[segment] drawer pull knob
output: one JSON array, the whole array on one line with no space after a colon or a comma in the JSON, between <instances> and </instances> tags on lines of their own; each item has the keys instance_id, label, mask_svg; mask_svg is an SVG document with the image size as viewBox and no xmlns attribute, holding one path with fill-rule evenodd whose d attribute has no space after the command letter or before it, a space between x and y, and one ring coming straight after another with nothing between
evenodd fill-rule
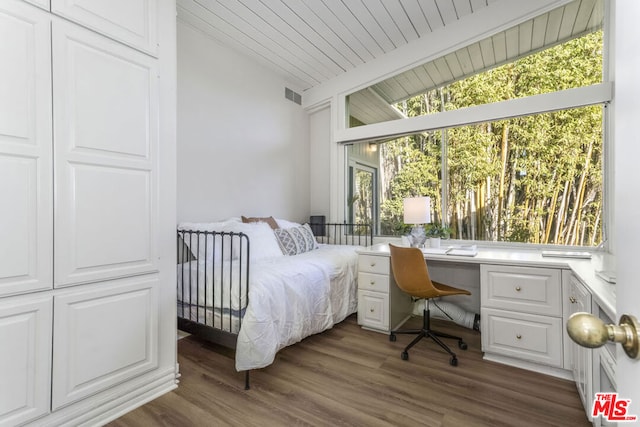
<instances>
[{"instance_id":1,"label":"drawer pull knob","mask_svg":"<svg viewBox=\"0 0 640 427\"><path fill-rule=\"evenodd\" d=\"M577 301L578 300L574 297L570 297L569 300L572 304L575 304Z\"/></svg>"},{"instance_id":2,"label":"drawer pull knob","mask_svg":"<svg viewBox=\"0 0 640 427\"><path fill-rule=\"evenodd\" d=\"M375 281L373 280L371 280L370 283L370 285L375 285Z\"/></svg>"},{"instance_id":3,"label":"drawer pull knob","mask_svg":"<svg viewBox=\"0 0 640 427\"><path fill-rule=\"evenodd\" d=\"M516 338L519 340L523 337L519 334L515 336L517 337Z\"/></svg>"},{"instance_id":4,"label":"drawer pull knob","mask_svg":"<svg viewBox=\"0 0 640 427\"><path fill-rule=\"evenodd\" d=\"M375 311L374 308L370 308L370 312L374 313L373 312Z\"/></svg>"},{"instance_id":5,"label":"drawer pull knob","mask_svg":"<svg viewBox=\"0 0 640 427\"><path fill-rule=\"evenodd\" d=\"M369 264L371 265L369 266L373 267L377 264L374 262L373 262Z\"/></svg>"},{"instance_id":6,"label":"drawer pull knob","mask_svg":"<svg viewBox=\"0 0 640 427\"><path fill-rule=\"evenodd\" d=\"M520 286L516 286L515 290L519 292L521 291L521 287Z\"/></svg>"}]
</instances>

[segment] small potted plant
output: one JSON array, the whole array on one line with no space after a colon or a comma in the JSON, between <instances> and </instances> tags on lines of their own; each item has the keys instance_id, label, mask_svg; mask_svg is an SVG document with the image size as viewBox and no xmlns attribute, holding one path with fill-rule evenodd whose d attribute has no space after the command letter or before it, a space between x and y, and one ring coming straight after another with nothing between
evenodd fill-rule
<instances>
[{"instance_id":1,"label":"small potted plant","mask_svg":"<svg viewBox=\"0 0 640 427\"><path fill-rule=\"evenodd\" d=\"M446 226L435 224L427 224L425 227L426 234L429 238L431 248L439 248L441 239L448 239L451 234L451 229Z\"/></svg>"}]
</instances>

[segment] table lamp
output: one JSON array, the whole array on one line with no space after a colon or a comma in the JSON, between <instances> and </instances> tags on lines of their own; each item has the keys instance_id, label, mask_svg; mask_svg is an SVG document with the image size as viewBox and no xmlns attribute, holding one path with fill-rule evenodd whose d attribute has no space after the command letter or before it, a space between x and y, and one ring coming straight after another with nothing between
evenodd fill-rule
<instances>
[{"instance_id":1,"label":"table lamp","mask_svg":"<svg viewBox=\"0 0 640 427\"><path fill-rule=\"evenodd\" d=\"M409 235L410 244L414 247L422 247L427 239L423 225L430 222L430 197L412 197L403 199L404 223L407 224L414 224Z\"/></svg>"}]
</instances>

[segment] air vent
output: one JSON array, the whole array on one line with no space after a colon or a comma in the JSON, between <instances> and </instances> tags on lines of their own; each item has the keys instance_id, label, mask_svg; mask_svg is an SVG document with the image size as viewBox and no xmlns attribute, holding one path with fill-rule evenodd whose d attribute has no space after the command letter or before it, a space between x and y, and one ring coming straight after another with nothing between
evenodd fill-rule
<instances>
[{"instance_id":1,"label":"air vent","mask_svg":"<svg viewBox=\"0 0 640 427\"><path fill-rule=\"evenodd\" d=\"M301 95L292 90L288 88L285 88L285 98L299 105L301 105Z\"/></svg>"}]
</instances>

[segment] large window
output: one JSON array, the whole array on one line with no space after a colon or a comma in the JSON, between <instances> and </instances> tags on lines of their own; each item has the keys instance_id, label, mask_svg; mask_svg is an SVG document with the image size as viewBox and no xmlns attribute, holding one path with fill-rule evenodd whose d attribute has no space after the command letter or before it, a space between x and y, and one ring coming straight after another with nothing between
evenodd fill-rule
<instances>
[{"instance_id":1,"label":"large window","mask_svg":"<svg viewBox=\"0 0 640 427\"><path fill-rule=\"evenodd\" d=\"M380 145L380 165L388 179L383 185L380 208L381 234L391 235L405 233L406 227L402 222L402 198L426 194L432 198L432 221L449 225L455 238L462 239L593 246L602 242L602 105L580 108L410 135Z\"/></svg>"},{"instance_id":2,"label":"large window","mask_svg":"<svg viewBox=\"0 0 640 427\"><path fill-rule=\"evenodd\" d=\"M584 106L551 108L547 105L538 112L532 107L531 113L513 116L505 113L503 118L414 133L378 144L375 170L379 171L379 195L373 208L379 223L379 235L396 235L405 233L408 226L402 223L402 201L404 197L427 195L432 198L432 222L447 224L453 231L453 238L477 240L588 246L595 246L603 242L603 125L606 108L602 102ZM500 101L524 98L602 83L603 31L597 30L533 54L396 103L392 107L407 117L485 106Z\"/></svg>"}]
</instances>

